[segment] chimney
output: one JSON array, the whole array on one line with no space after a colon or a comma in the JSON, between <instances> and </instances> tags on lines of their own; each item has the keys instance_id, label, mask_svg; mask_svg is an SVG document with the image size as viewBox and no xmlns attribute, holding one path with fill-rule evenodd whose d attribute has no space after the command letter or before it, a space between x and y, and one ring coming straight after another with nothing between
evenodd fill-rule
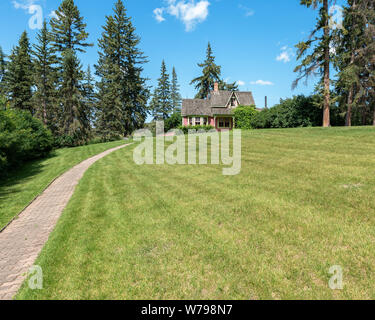
<instances>
[{"instance_id":1,"label":"chimney","mask_svg":"<svg viewBox=\"0 0 375 320\"><path fill-rule=\"evenodd\" d=\"M219 86L218 82L215 82L214 85L214 92L218 92L219 90Z\"/></svg>"},{"instance_id":2,"label":"chimney","mask_svg":"<svg viewBox=\"0 0 375 320\"><path fill-rule=\"evenodd\" d=\"M268 99L266 95L265 100L265 109L268 109Z\"/></svg>"}]
</instances>

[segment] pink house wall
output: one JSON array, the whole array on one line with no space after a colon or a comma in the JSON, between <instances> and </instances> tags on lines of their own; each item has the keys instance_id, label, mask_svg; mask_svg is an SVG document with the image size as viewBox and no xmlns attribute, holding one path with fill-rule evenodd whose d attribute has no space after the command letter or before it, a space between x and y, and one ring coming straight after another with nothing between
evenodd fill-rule
<instances>
[{"instance_id":1,"label":"pink house wall","mask_svg":"<svg viewBox=\"0 0 375 320\"><path fill-rule=\"evenodd\" d=\"M183 119L183 124L184 126L188 126L188 119L189 118L185 117Z\"/></svg>"}]
</instances>

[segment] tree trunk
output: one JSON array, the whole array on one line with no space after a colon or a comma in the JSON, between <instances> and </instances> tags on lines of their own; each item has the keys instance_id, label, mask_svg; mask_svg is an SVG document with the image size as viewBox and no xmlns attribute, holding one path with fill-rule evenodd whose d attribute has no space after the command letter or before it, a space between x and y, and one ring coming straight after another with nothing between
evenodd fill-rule
<instances>
[{"instance_id":1,"label":"tree trunk","mask_svg":"<svg viewBox=\"0 0 375 320\"><path fill-rule=\"evenodd\" d=\"M351 88L350 88L347 102L348 106L346 117L346 126L350 127L351 125L352 127L352 109L353 99L354 89L352 85Z\"/></svg>"},{"instance_id":2,"label":"tree trunk","mask_svg":"<svg viewBox=\"0 0 375 320\"><path fill-rule=\"evenodd\" d=\"M324 12L326 16L325 18L324 37L325 44L324 55L324 98L323 121L323 127L330 127L330 50L329 43L330 43L329 39L330 35L329 22L329 11L328 0L324 0Z\"/></svg>"}]
</instances>

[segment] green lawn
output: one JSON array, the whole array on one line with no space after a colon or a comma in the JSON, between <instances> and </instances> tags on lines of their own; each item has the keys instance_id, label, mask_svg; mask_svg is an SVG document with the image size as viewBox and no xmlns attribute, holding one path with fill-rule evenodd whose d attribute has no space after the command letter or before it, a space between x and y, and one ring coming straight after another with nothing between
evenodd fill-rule
<instances>
[{"instance_id":1,"label":"green lawn","mask_svg":"<svg viewBox=\"0 0 375 320\"><path fill-rule=\"evenodd\" d=\"M115 147L124 143L122 140L116 142L92 145L74 148L57 150L52 153L49 158L31 162L25 165L19 169L11 173L9 177L0 182L0 230L31 201L44 190L51 181L63 173L77 164L90 157L111 148Z\"/></svg>"},{"instance_id":2,"label":"green lawn","mask_svg":"<svg viewBox=\"0 0 375 320\"><path fill-rule=\"evenodd\" d=\"M87 171L37 262L44 269L44 290L33 291L24 286L18 294L17 299L317 299L375 299L375 265L374 261L375 223L374 195L375 191L375 128L329 129L308 129L255 131L243 133L242 168L241 175L224 177L220 166L137 166L133 163L132 146L118 151L99 161ZM328 288L329 267L340 264L344 270L344 291L334 291Z\"/></svg>"}]
</instances>

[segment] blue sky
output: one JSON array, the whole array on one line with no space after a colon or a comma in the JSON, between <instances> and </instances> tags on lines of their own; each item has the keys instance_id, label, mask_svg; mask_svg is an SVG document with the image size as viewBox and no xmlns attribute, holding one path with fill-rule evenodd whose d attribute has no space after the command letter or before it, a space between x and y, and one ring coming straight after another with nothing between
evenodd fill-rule
<instances>
[{"instance_id":1,"label":"blue sky","mask_svg":"<svg viewBox=\"0 0 375 320\"><path fill-rule=\"evenodd\" d=\"M144 76L150 78L149 84L154 85L160 73L161 62L164 58L170 71L174 65L178 74L182 97L187 98L194 98L195 91L190 81L201 73L196 63L204 61L207 42L211 42L217 63L221 65L223 78L231 82L238 81L241 90L252 90L258 107L264 107L264 96L268 96L269 106L276 104L280 99L301 93L308 94L313 90L314 81L310 81L308 87L302 84L292 92L291 85L295 77L293 70L296 64L294 45L307 37L315 25L317 12L300 5L298 0L203 0L125 0L125 5L142 40L140 46L151 61L145 66ZM0 0L0 25L1 29L0 44L6 54L10 53L12 46L16 44L21 33L27 30L33 42L37 31L38 19L28 21L33 17L37 18L41 15L48 19L59 6L61 0ZM111 14L115 0L75 0L87 24L87 30L90 34L89 41L96 45L79 57L84 65L97 63L97 40L100 36L106 15Z\"/></svg>"}]
</instances>

